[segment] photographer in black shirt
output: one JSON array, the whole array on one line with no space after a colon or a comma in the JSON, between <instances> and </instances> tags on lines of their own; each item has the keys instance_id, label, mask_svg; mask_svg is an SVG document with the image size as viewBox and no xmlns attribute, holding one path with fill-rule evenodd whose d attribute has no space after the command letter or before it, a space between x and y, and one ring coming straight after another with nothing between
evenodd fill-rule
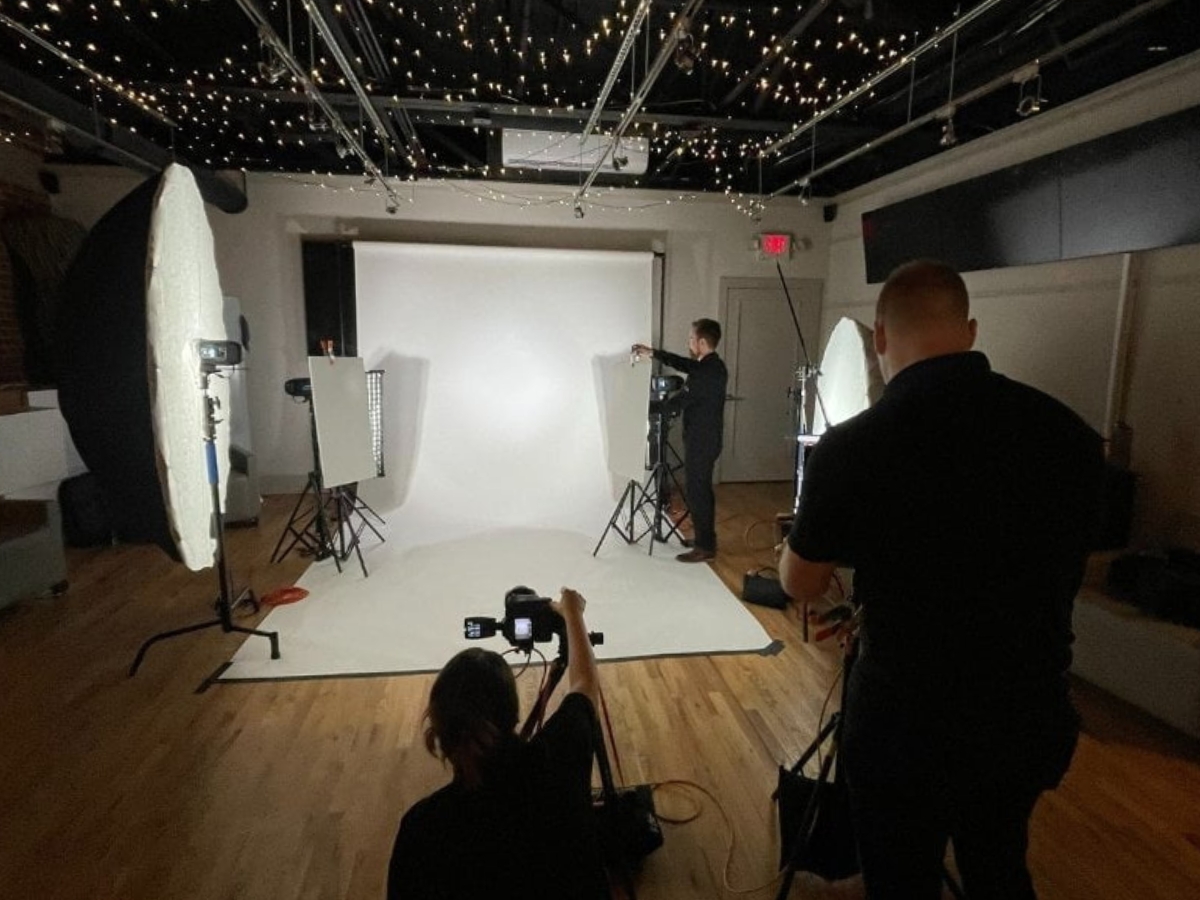
<instances>
[{"instance_id":1,"label":"photographer in black shirt","mask_svg":"<svg viewBox=\"0 0 1200 900\"><path fill-rule=\"evenodd\" d=\"M477 648L461 651L446 664L432 687L426 718L425 745L430 752L450 762L454 775L451 783L411 807L401 821L389 867L387 900L517 900L598 900L610 896L590 802L597 671L583 615L585 600L576 592L565 587L554 606L566 623L568 691L557 710L531 740L523 743L515 733L520 708L512 670L501 655Z\"/></svg>"},{"instance_id":2,"label":"photographer in black shirt","mask_svg":"<svg viewBox=\"0 0 1200 900\"><path fill-rule=\"evenodd\" d=\"M942 863L949 838L964 886L970 900L1029 900L1035 896L1026 862L1028 823L1039 796L1062 779L1074 750L1079 724L1068 694L1072 605L1081 582L1103 476L1102 440L1076 415L1053 397L993 372L985 355L973 351L977 323L969 317L967 289L960 276L946 265L920 260L892 272L878 297L874 342L888 386L876 406L827 430L808 458L800 504L780 565L785 590L799 602L821 598L837 564L854 568L854 595L862 614L858 656L849 680L838 763L846 777L864 882L869 900L941 898Z\"/></svg>"},{"instance_id":3,"label":"photographer in black shirt","mask_svg":"<svg viewBox=\"0 0 1200 900\"><path fill-rule=\"evenodd\" d=\"M715 558L717 547L715 527L715 495L713 487L713 471L722 448L725 397L728 378L726 366L716 351L721 338L720 323L703 317L692 323L688 344L690 356L686 357L640 344L632 348L637 356L649 355L688 376L685 390L670 402L677 403L682 410L686 474L685 493L693 523L694 534L692 549L675 557L682 562L703 562Z\"/></svg>"}]
</instances>

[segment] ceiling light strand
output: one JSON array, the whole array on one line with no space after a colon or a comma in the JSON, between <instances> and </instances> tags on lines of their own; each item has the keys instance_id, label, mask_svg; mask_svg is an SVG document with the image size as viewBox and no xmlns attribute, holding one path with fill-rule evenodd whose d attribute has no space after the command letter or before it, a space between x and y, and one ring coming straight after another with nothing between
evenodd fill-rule
<instances>
[{"instance_id":1,"label":"ceiling light strand","mask_svg":"<svg viewBox=\"0 0 1200 900\"><path fill-rule=\"evenodd\" d=\"M761 151L765 155L774 154L819 123L875 88L879 84L920 56L938 46L948 38L1006 0L983 0L985 1L958 19L913 50L903 56L900 60L839 99L832 105L797 127L787 135Z\"/></svg>"},{"instance_id":2,"label":"ceiling light strand","mask_svg":"<svg viewBox=\"0 0 1200 900\"><path fill-rule=\"evenodd\" d=\"M134 90L125 87L109 77L101 74L5 14L0 11L0 23L9 27L26 39L36 44L87 76L93 85L98 85L138 108L154 119L170 128L177 128L177 123L141 99Z\"/></svg>"},{"instance_id":3,"label":"ceiling light strand","mask_svg":"<svg viewBox=\"0 0 1200 900\"><path fill-rule=\"evenodd\" d=\"M966 105L1010 85L1017 76L1033 65L1044 66L1128 26L1140 18L1176 1L1174 0L1147 0L1137 6L1064 44L1060 45L1036 59L1021 65L979 87L959 96L956 106ZM794 181L775 190L768 199L777 197L866 153L905 135L946 115L947 107L941 107L903 125L822 166L803 178Z\"/></svg>"}]
</instances>

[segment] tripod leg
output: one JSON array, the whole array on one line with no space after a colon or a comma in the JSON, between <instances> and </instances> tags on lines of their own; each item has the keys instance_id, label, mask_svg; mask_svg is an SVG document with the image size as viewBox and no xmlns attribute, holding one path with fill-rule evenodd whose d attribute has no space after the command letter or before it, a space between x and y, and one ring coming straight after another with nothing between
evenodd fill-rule
<instances>
[{"instance_id":1,"label":"tripod leg","mask_svg":"<svg viewBox=\"0 0 1200 900\"><path fill-rule=\"evenodd\" d=\"M592 554L595 558L610 530L616 530L625 539L627 544L634 542L622 532L616 524L623 511L624 502L629 498L631 506L631 516L633 507L633 492L636 482L631 480L627 485L621 496L618 500L613 512Z\"/></svg>"},{"instance_id":2,"label":"tripod leg","mask_svg":"<svg viewBox=\"0 0 1200 900\"><path fill-rule=\"evenodd\" d=\"M302 504L312 488L312 476L311 474L305 489L298 498L286 525L272 553L270 560L273 564L283 559L299 539L303 531L297 533L293 540L281 555L280 550L287 536L295 531L294 525L299 518L298 514Z\"/></svg>"}]
</instances>

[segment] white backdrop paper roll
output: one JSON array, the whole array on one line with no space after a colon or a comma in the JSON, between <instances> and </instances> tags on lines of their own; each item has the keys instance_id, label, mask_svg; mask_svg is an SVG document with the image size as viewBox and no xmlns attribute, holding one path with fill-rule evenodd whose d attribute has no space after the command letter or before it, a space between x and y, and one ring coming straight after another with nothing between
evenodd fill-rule
<instances>
[{"instance_id":1,"label":"white backdrop paper roll","mask_svg":"<svg viewBox=\"0 0 1200 900\"><path fill-rule=\"evenodd\" d=\"M368 368L386 370L384 429L388 477L364 485L364 498L389 519L393 539L402 544L449 539L497 527L545 527L600 534L627 479L640 476L645 449L649 368L629 366L630 345L648 340L651 328L652 254L640 253L373 243L355 243L358 348Z\"/></svg>"}]
</instances>

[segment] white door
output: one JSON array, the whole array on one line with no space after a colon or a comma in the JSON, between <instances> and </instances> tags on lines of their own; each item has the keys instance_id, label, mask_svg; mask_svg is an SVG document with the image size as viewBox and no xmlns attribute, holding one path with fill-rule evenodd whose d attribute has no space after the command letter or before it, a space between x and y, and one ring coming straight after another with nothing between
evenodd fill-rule
<instances>
[{"instance_id":1,"label":"white door","mask_svg":"<svg viewBox=\"0 0 1200 900\"><path fill-rule=\"evenodd\" d=\"M723 451L720 460L720 481L780 481L794 478L796 429L793 419L793 392L799 388L797 375L805 360L801 341L780 279L725 279L721 285L724 317L723 355L729 371ZM819 362L819 328L822 281L789 279L787 285L811 363Z\"/></svg>"}]
</instances>

